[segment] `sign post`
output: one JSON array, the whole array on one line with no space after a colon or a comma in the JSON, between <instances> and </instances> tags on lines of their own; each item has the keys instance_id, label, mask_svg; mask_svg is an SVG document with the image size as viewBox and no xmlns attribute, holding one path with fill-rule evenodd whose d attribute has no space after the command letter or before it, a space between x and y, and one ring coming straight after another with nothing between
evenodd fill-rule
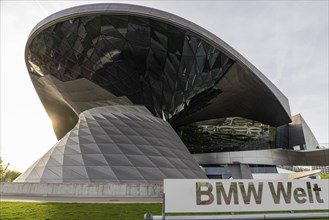
<instances>
[{"instance_id":1,"label":"sign post","mask_svg":"<svg viewBox=\"0 0 329 220\"><path fill-rule=\"evenodd\" d=\"M193 180L183 179L166 179L164 182L164 193L166 194L165 203L166 213L174 213L195 212L199 213L216 212L268 211L275 211L312 210L327 210L329 206L329 195L329 180L313 180L309 179L297 180L223 180L197 179Z\"/></svg>"},{"instance_id":2,"label":"sign post","mask_svg":"<svg viewBox=\"0 0 329 220\"><path fill-rule=\"evenodd\" d=\"M153 216L149 213L145 214L144 219L149 220L177 219L177 216L165 215L172 213L220 213L217 215L207 215L179 216L179 219L199 220L204 219L288 219L323 218L329 218L329 180L310 179L296 180L240 180L236 179L232 180L194 179L165 179L164 186L162 216ZM266 213L269 211L292 211L289 213ZM259 214L239 214L239 212L259 212ZM226 212L236 213L234 215L220 214ZM303 210L304 212L295 213L294 210ZM312 210L319 210L319 212L308 212Z\"/></svg>"}]
</instances>

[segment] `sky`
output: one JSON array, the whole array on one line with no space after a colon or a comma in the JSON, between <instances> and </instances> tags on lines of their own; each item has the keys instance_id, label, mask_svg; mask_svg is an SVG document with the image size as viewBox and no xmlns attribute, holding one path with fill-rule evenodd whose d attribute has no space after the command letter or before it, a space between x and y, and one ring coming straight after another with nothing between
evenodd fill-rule
<instances>
[{"instance_id":1,"label":"sky","mask_svg":"<svg viewBox=\"0 0 329 220\"><path fill-rule=\"evenodd\" d=\"M329 5L328 1L110 1L147 6L169 12L191 21L208 30L226 42L241 54L254 65L282 91L289 100L292 115L300 113L306 121L313 132L319 143L328 143L329 114L328 109L328 89L329 31L328 16ZM53 132L51 123L36 93L28 74L24 59L24 52L29 33L38 22L55 12L74 6L93 3L99 3L103 1L19 1L1 0L1 24L0 28L1 56L1 115L0 119L1 125L1 158L6 164L10 162L9 169L15 169L23 172L54 145L57 141Z\"/></svg>"}]
</instances>

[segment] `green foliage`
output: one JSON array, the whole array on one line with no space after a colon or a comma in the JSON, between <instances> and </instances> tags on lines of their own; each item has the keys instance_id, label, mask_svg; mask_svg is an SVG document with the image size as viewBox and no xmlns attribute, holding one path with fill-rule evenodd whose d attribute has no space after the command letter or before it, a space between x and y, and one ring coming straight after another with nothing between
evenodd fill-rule
<instances>
[{"instance_id":1,"label":"green foliage","mask_svg":"<svg viewBox=\"0 0 329 220\"><path fill-rule=\"evenodd\" d=\"M3 162L0 157L0 182L11 182L15 180L21 173L19 171L11 170L7 169L7 168L9 164L7 165L3 164Z\"/></svg>"},{"instance_id":2,"label":"green foliage","mask_svg":"<svg viewBox=\"0 0 329 220\"><path fill-rule=\"evenodd\" d=\"M4 169L2 160L0 157L0 177L2 177L4 172Z\"/></svg>"},{"instance_id":3,"label":"green foliage","mask_svg":"<svg viewBox=\"0 0 329 220\"><path fill-rule=\"evenodd\" d=\"M329 179L329 174L320 174L320 178L323 179Z\"/></svg>"},{"instance_id":4,"label":"green foliage","mask_svg":"<svg viewBox=\"0 0 329 220\"><path fill-rule=\"evenodd\" d=\"M143 219L144 213L151 213L154 215L161 216L162 204L158 203L154 204L150 203L146 204L138 203L134 204L96 203L50 203L28 202L5 202L1 201L0 210L0 220L19 219L35 219L54 220L52 219L61 220L90 220L88 219L97 220L109 219L112 220L130 220ZM235 214L248 214L271 213L288 213L288 211L276 211L274 212L238 212ZM204 213L172 213L167 216L192 215L204 215ZM302 212L325 212L328 210L299 210L295 213ZM211 215L232 214L231 212L222 212L220 213L206 213ZM312 218L313 220L322 218Z\"/></svg>"},{"instance_id":5,"label":"green foliage","mask_svg":"<svg viewBox=\"0 0 329 220\"><path fill-rule=\"evenodd\" d=\"M21 173L19 171L11 170L7 170L4 175L2 179L2 182L13 182Z\"/></svg>"},{"instance_id":6,"label":"green foliage","mask_svg":"<svg viewBox=\"0 0 329 220\"><path fill-rule=\"evenodd\" d=\"M100 219L123 220L128 220L143 219L144 213L151 213L154 215L161 215L161 210L162 204L112 204L114 203L107 204L95 203L91 204L85 203L41 203L19 202L1 202L0 211L0 219L4 220L11 219L46 219L50 220L54 219L59 220L63 220L67 219L72 220L76 219L79 220L88 220L92 219L95 220Z\"/></svg>"}]
</instances>

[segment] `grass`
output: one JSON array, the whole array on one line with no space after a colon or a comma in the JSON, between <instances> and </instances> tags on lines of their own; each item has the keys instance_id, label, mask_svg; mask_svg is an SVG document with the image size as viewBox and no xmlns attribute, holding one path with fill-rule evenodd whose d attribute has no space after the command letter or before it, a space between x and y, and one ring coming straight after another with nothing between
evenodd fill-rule
<instances>
[{"instance_id":1,"label":"grass","mask_svg":"<svg viewBox=\"0 0 329 220\"><path fill-rule=\"evenodd\" d=\"M162 204L108 204L92 203L94 204L84 203L46 203L24 202L1 202L0 209L0 220L11 219L31 219L50 220L54 219L59 220L81 220L85 219L92 220L104 219L117 220L130 220L143 219L144 214L148 212L152 213L154 215L161 215L161 210Z\"/></svg>"},{"instance_id":2,"label":"grass","mask_svg":"<svg viewBox=\"0 0 329 220\"><path fill-rule=\"evenodd\" d=\"M15 219L19 219L62 220L68 219L73 220L75 219L80 220L88 219L89 220L107 219L112 220L130 220L143 219L144 213L151 213L154 215L161 215L162 204L140 204L142 203L134 204L120 204L108 203L104 204L100 203L49 203L27 202L0 202L0 220ZM182 215L200 215L200 213L170 213L169 216ZM236 214L260 214L260 212L241 212ZM289 211L279 211L277 212L264 212L267 213L286 213ZM217 215L224 214L231 214L231 212L226 213L206 213L209 214L213 214ZM329 210L312 210L316 212L322 211L326 212ZM311 212L309 211L294 211L297 212Z\"/></svg>"}]
</instances>

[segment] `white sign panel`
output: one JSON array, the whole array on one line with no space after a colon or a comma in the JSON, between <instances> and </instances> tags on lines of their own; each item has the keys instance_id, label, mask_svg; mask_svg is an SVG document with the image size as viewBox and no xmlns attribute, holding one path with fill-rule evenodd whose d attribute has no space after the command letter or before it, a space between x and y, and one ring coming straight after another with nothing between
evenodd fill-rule
<instances>
[{"instance_id":1,"label":"white sign panel","mask_svg":"<svg viewBox=\"0 0 329 220\"><path fill-rule=\"evenodd\" d=\"M329 209L329 180L323 180L305 179L301 180L227 180L195 179L191 180L185 179L164 179L165 209L166 213L173 212L229 212L252 211L265 211L288 210L321 210Z\"/></svg>"}]
</instances>

